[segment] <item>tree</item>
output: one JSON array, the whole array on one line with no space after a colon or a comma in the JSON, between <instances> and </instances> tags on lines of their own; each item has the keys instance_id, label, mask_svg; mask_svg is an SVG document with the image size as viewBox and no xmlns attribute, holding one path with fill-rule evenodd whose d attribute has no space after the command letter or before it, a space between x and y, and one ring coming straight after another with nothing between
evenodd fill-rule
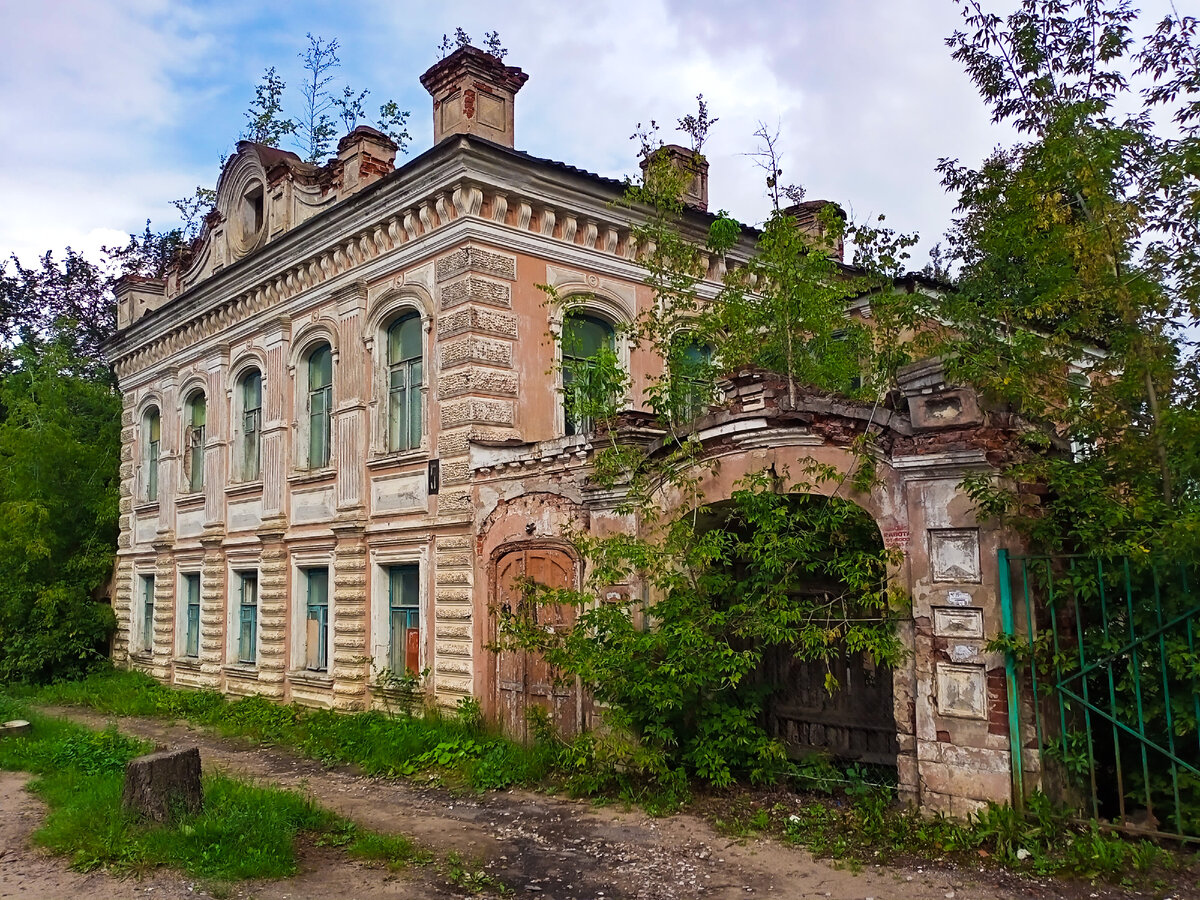
<instances>
[{"instance_id":1,"label":"tree","mask_svg":"<svg viewBox=\"0 0 1200 900\"><path fill-rule=\"evenodd\" d=\"M616 508L638 522L635 532L597 538L582 532L569 535L585 564L587 581L579 591L525 583L530 603L575 606L574 626L549 630L519 609L500 609L500 646L539 652L567 678L576 677L604 704L607 734L592 745L612 744L612 735L631 735L634 749L595 751L590 764L600 765L599 753L619 752L623 770L677 785L682 773L722 786L739 776L769 782L786 769L786 754L760 724L770 688L755 676L767 653L778 649L814 663L850 651L864 651L885 666L902 657L893 612L901 598L886 576L898 553L884 549L877 527L859 507L844 498L820 496L826 486L868 487L873 471L865 445L852 474L813 463L800 472L758 471L739 484L728 504L707 510L698 486L707 461L687 424L709 405L678 402L683 394L712 396L715 378L748 366L784 374L796 395L801 386L845 394L855 390L881 394L887 388L873 376L875 348L846 317L846 299L889 281L879 269L849 271L832 256L828 237L841 235L841 223L827 211L828 235L805 234L790 211L776 206L746 264L731 265L725 288L711 304L699 299L707 254L743 254L750 230L721 213L704 239L685 214L683 194L691 173L662 147L655 124L635 132L645 159L643 180L629 184L624 203L649 213L632 233L654 297L622 337L663 357L666 369L644 396L665 436L659 450L624 440L618 409L629 383L615 352L603 346L584 360L564 340L562 372L569 414L597 427L590 481L623 497ZM866 246L895 263L911 239L866 229ZM688 346L720 346L720 357L685 367ZM706 132L713 121L702 104L698 115L680 123L688 132ZM779 157L769 152L769 193L781 198ZM638 586L614 598L611 584ZM553 289L545 288L552 306L565 303ZM863 387L854 388L851 373L863 375ZM830 673L827 689L840 687Z\"/></svg>"},{"instance_id":2,"label":"tree","mask_svg":"<svg viewBox=\"0 0 1200 900\"><path fill-rule=\"evenodd\" d=\"M309 33L307 37L309 44L308 48L299 54L308 75L302 89L304 105L296 130L299 137L299 144L309 163L319 163L328 153L329 147L336 134L335 123L330 113L335 107L328 88L333 79L331 71L341 65L337 52L341 48L336 38L327 42L322 38Z\"/></svg>"},{"instance_id":3,"label":"tree","mask_svg":"<svg viewBox=\"0 0 1200 900\"><path fill-rule=\"evenodd\" d=\"M1197 73L1196 21L1170 16L1139 49L1133 35L1137 14L1124 3L1026 0L1006 18L987 12L977 0L961 0L966 30L947 41L993 111L993 121L1011 124L1021 137L974 168L949 159L939 163L944 185L960 199L947 247L958 274L956 289L916 315L935 317L951 326L927 333L926 349L950 356L955 373L1022 415L1044 423L1058 453L1035 452L1011 473L1015 480L1044 480L1051 488L1050 501L1033 517L1020 517L1043 548L1134 550L1164 543L1165 527L1178 539L1191 531L1171 524L1195 520L1195 397L1187 394L1195 366L1178 340L1179 326L1195 319L1200 280L1193 264L1197 182L1194 90ZM1156 80L1131 114L1119 111L1136 103L1125 73L1138 64ZM1163 138L1154 118L1157 107L1181 100L1174 113L1183 137ZM1014 496L1002 487L975 485L990 509L1014 511Z\"/></svg>"},{"instance_id":4,"label":"tree","mask_svg":"<svg viewBox=\"0 0 1200 900\"><path fill-rule=\"evenodd\" d=\"M282 138L294 134L298 127L296 121L282 116L282 99L286 84L276 73L275 66L266 69L260 83L255 87L255 97L245 114L248 124L242 135L243 139L277 148Z\"/></svg>"},{"instance_id":5,"label":"tree","mask_svg":"<svg viewBox=\"0 0 1200 900\"><path fill-rule=\"evenodd\" d=\"M117 533L118 472L121 404L101 345L115 330L115 310L108 274L69 248L61 265L47 252L34 268L12 259L13 273L0 264L0 307L5 341L0 356L0 680L45 680L78 674L102 659L115 622L110 609L92 599L111 574ZM145 238L130 237L139 252L117 257L131 267L145 241L162 246L166 241L148 230Z\"/></svg>"}]
</instances>

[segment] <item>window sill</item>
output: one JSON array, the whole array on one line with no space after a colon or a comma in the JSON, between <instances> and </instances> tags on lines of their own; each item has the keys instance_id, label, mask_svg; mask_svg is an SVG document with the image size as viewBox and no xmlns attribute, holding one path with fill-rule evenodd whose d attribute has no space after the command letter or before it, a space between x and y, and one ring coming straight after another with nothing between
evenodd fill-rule
<instances>
[{"instance_id":1,"label":"window sill","mask_svg":"<svg viewBox=\"0 0 1200 900\"><path fill-rule=\"evenodd\" d=\"M192 671L200 671L201 665L200 661L198 657L177 657L173 660L176 667Z\"/></svg>"},{"instance_id":2,"label":"window sill","mask_svg":"<svg viewBox=\"0 0 1200 900\"><path fill-rule=\"evenodd\" d=\"M202 490L198 492L190 492L182 493L176 498L176 508L188 508L196 506L200 506L204 505L205 495Z\"/></svg>"},{"instance_id":3,"label":"window sill","mask_svg":"<svg viewBox=\"0 0 1200 900\"><path fill-rule=\"evenodd\" d=\"M160 505L158 500L142 500L134 503L133 510L135 514L141 515L158 514Z\"/></svg>"},{"instance_id":4,"label":"window sill","mask_svg":"<svg viewBox=\"0 0 1200 900\"><path fill-rule=\"evenodd\" d=\"M241 482L228 485L223 492L228 496L235 496L243 494L261 493L263 489L263 481L261 479L253 481Z\"/></svg>"},{"instance_id":5,"label":"window sill","mask_svg":"<svg viewBox=\"0 0 1200 900\"><path fill-rule=\"evenodd\" d=\"M256 664L242 663L238 663L224 666L223 671L226 676L241 680L256 681L260 678Z\"/></svg>"},{"instance_id":6,"label":"window sill","mask_svg":"<svg viewBox=\"0 0 1200 900\"><path fill-rule=\"evenodd\" d=\"M332 480L336 474L336 469L332 467L324 467L320 469L310 470L300 470L288 475L287 480L289 484L301 484L314 483Z\"/></svg>"},{"instance_id":7,"label":"window sill","mask_svg":"<svg viewBox=\"0 0 1200 900\"><path fill-rule=\"evenodd\" d=\"M333 685L333 678L326 672L304 669L306 670L296 670L288 672L288 678L292 683L314 688L331 689Z\"/></svg>"},{"instance_id":8,"label":"window sill","mask_svg":"<svg viewBox=\"0 0 1200 900\"><path fill-rule=\"evenodd\" d=\"M416 449L374 454L367 460L366 465L368 469L396 467L417 463L426 463L428 459L428 452L426 448L421 447Z\"/></svg>"}]
</instances>

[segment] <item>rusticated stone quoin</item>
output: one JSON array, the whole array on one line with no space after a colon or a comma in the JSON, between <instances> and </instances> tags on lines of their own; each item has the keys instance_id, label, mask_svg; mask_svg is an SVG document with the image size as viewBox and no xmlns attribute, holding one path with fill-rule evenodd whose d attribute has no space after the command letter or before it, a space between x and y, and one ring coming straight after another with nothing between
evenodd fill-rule
<instances>
[{"instance_id":1,"label":"rusticated stone quoin","mask_svg":"<svg viewBox=\"0 0 1200 900\"><path fill-rule=\"evenodd\" d=\"M166 823L181 814L197 814L201 809L203 804L200 751L197 747L157 752L133 759L127 765L122 800L124 808L157 823Z\"/></svg>"}]
</instances>

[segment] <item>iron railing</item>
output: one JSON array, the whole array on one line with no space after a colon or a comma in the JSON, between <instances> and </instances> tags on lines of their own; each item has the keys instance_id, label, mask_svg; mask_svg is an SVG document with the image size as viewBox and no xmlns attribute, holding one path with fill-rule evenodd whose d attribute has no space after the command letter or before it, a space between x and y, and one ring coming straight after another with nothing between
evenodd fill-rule
<instances>
[{"instance_id":1,"label":"iron railing","mask_svg":"<svg viewBox=\"0 0 1200 900\"><path fill-rule=\"evenodd\" d=\"M1076 808L1080 814L1125 831L1200 841L1200 597L1192 593L1196 567L1081 556L1011 556L1003 549L999 551L1002 618L1008 677L1009 713L1015 799L1019 802L1035 789Z\"/></svg>"}]
</instances>

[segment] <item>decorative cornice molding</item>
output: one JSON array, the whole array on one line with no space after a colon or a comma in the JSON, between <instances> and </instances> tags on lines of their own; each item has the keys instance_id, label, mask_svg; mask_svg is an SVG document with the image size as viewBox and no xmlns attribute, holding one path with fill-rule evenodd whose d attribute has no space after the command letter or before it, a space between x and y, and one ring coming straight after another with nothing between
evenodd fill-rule
<instances>
[{"instance_id":1,"label":"decorative cornice molding","mask_svg":"<svg viewBox=\"0 0 1200 900\"><path fill-rule=\"evenodd\" d=\"M605 257L621 264L622 276L642 274L636 260L649 248L638 248L631 230L645 211L615 210L611 205L616 189L601 190L595 183L560 171L544 172L534 160L525 164L537 175L527 190L516 193L512 186L512 158L485 145L460 140L457 152L417 180L427 187L416 195L409 184L394 182L394 191L370 198L375 202L364 207L352 197L312 222L325 228L272 243L246 262L257 263L249 273L221 272L171 301L162 311L140 320L113 338L109 356L121 380L175 355L199 341L319 287L409 245L432 254L443 248L431 236L459 220L480 226L469 231L486 234L499 247L517 246L560 259L566 250L567 261L595 269ZM725 268L723 259L709 261L708 277L714 288ZM319 249L303 255L303 247L320 241L325 234L331 237ZM371 224L347 230L354 217L369 216ZM227 284L233 295L223 300L216 298ZM400 199L400 210L377 215ZM276 269L290 255L302 258ZM445 170L445 180L438 178L438 168Z\"/></svg>"}]
</instances>

